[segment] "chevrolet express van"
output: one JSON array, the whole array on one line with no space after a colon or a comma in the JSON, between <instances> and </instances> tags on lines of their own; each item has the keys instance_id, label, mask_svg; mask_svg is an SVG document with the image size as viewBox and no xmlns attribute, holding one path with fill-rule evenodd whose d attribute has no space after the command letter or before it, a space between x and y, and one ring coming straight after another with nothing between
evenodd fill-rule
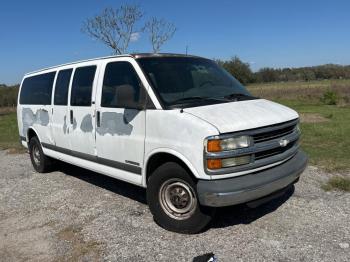
<instances>
[{"instance_id":1,"label":"chevrolet express van","mask_svg":"<svg viewBox=\"0 0 350 262\"><path fill-rule=\"evenodd\" d=\"M267 199L296 182L306 166L307 157L299 148L298 140L300 135L298 114L293 110L282 105L252 96L235 78L211 60L194 56L171 54L133 54L92 59L53 67L26 74L21 84L17 110L19 132L22 145L28 148L34 169L39 172L47 172L53 159L66 162L146 188L148 204L156 222L163 227L176 232L195 233L201 231L212 219L214 208Z\"/></svg>"}]
</instances>

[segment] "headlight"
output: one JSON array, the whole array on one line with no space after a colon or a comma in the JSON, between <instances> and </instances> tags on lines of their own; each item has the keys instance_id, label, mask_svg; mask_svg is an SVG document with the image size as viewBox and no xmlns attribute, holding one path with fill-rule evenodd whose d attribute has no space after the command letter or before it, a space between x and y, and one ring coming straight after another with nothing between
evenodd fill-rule
<instances>
[{"instance_id":1,"label":"headlight","mask_svg":"<svg viewBox=\"0 0 350 262\"><path fill-rule=\"evenodd\" d=\"M237 136L239 137L234 137L223 139L218 139L208 140L207 145L207 151L210 152L214 152L227 151L241 148L245 148L250 146L250 142L251 140L249 136Z\"/></svg>"}]
</instances>

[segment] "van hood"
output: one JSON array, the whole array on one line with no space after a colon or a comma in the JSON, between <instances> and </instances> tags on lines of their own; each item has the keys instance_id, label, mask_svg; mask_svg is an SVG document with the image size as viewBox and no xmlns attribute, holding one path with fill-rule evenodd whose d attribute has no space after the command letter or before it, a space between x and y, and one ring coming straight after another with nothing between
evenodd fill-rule
<instances>
[{"instance_id":1,"label":"van hood","mask_svg":"<svg viewBox=\"0 0 350 262\"><path fill-rule=\"evenodd\" d=\"M295 119L299 117L295 111L283 105L263 99L258 99L254 100L250 100L217 104L198 107L188 108L184 109L184 111L208 122L216 127L220 133L226 133L233 132L271 125Z\"/></svg>"}]
</instances>

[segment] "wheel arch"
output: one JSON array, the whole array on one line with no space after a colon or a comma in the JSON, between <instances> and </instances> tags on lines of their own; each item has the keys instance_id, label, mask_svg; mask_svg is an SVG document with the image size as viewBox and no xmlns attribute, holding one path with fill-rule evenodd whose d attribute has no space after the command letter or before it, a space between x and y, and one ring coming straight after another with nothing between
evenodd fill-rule
<instances>
[{"instance_id":1,"label":"wheel arch","mask_svg":"<svg viewBox=\"0 0 350 262\"><path fill-rule=\"evenodd\" d=\"M155 169L162 164L166 162L170 162L170 161L178 163L182 166L189 171L190 175L195 179L199 178L198 172L197 171L188 159L180 153L174 150L168 149L159 149L150 153L146 159L143 171L143 178L142 182L143 186L147 187L147 181L150 176Z\"/></svg>"},{"instance_id":2,"label":"wheel arch","mask_svg":"<svg viewBox=\"0 0 350 262\"><path fill-rule=\"evenodd\" d=\"M29 143L30 139L36 136L37 138L38 136L39 141L41 141L37 131L32 127L29 127L26 134L27 143Z\"/></svg>"}]
</instances>

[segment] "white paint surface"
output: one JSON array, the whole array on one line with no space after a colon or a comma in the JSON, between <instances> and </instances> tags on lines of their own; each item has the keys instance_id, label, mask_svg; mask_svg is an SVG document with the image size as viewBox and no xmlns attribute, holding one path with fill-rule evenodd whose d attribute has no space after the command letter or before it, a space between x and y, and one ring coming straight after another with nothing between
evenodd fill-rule
<instances>
[{"instance_id":1,"label":"white paint surface","mask_svg":"<svg viewBox=\"0 0 350 262\"><path fill-rule=\"evenodd\" d=\"M271 125L291 120L298 118L298 114L293 110L285 106L263 99L259 99L255 100L251 100L227 103L190 108L183 110L211 123L219 129L220 133L227 133L251 129L259 127Z\"/></svg>"},{"instance_id":2,"label":"white paint surface","mask_svg":"<svg viewBox=\"0 0 350 262\"><path fill-rule=\"evenodd\" d=\"M179 109L169 110L163 110L153 90L147 81L141 69L132 57L111 57L66 65L25 75L26 77L63 69L73 68L73 75L76 67L91 65L97 65L97 69L94 84L92 98L96 103L89 107L59 106L18 105L18 120L20 136L28 136L23 131L22 112L23 108L28 107L34 111L44 109L50 113L50 122L46 127L34 122L31 128L37 132L40 141L82 153L122 163L129 161L138 163L142 170L142 175L136 174L50 150L44 149L45 154L85 168L142 186L146 186L146 169L149 159L157 153L168 153L182 160L197 178L204 179L210 179L230 177L244 174L255 170L250 170L242 172L211 177L204 172L204 163L203 156L205 139L210 136L250 129L280 123L297 118L298 114L293 110L279 104L261 99L226 103L190 108L186 108L182 113ZM140 111L130 118L130 122L120 122L123 133L105 134L96 132L96 111L100 110L102 118L104 113L110 113L128 118L128 114L134 114L123 108L102 108L100 104L105 64L114 61L126 61L132 64L156 109ZM87 115L91 115L92 132L85 132L81 128L82 121ZM73 110L73 114L76 124L70 124L69 110ZM64 117L66 117L67 133L63 133ZM268 168L267 166L258 169Z\"/></svg>"}]
</instances>

